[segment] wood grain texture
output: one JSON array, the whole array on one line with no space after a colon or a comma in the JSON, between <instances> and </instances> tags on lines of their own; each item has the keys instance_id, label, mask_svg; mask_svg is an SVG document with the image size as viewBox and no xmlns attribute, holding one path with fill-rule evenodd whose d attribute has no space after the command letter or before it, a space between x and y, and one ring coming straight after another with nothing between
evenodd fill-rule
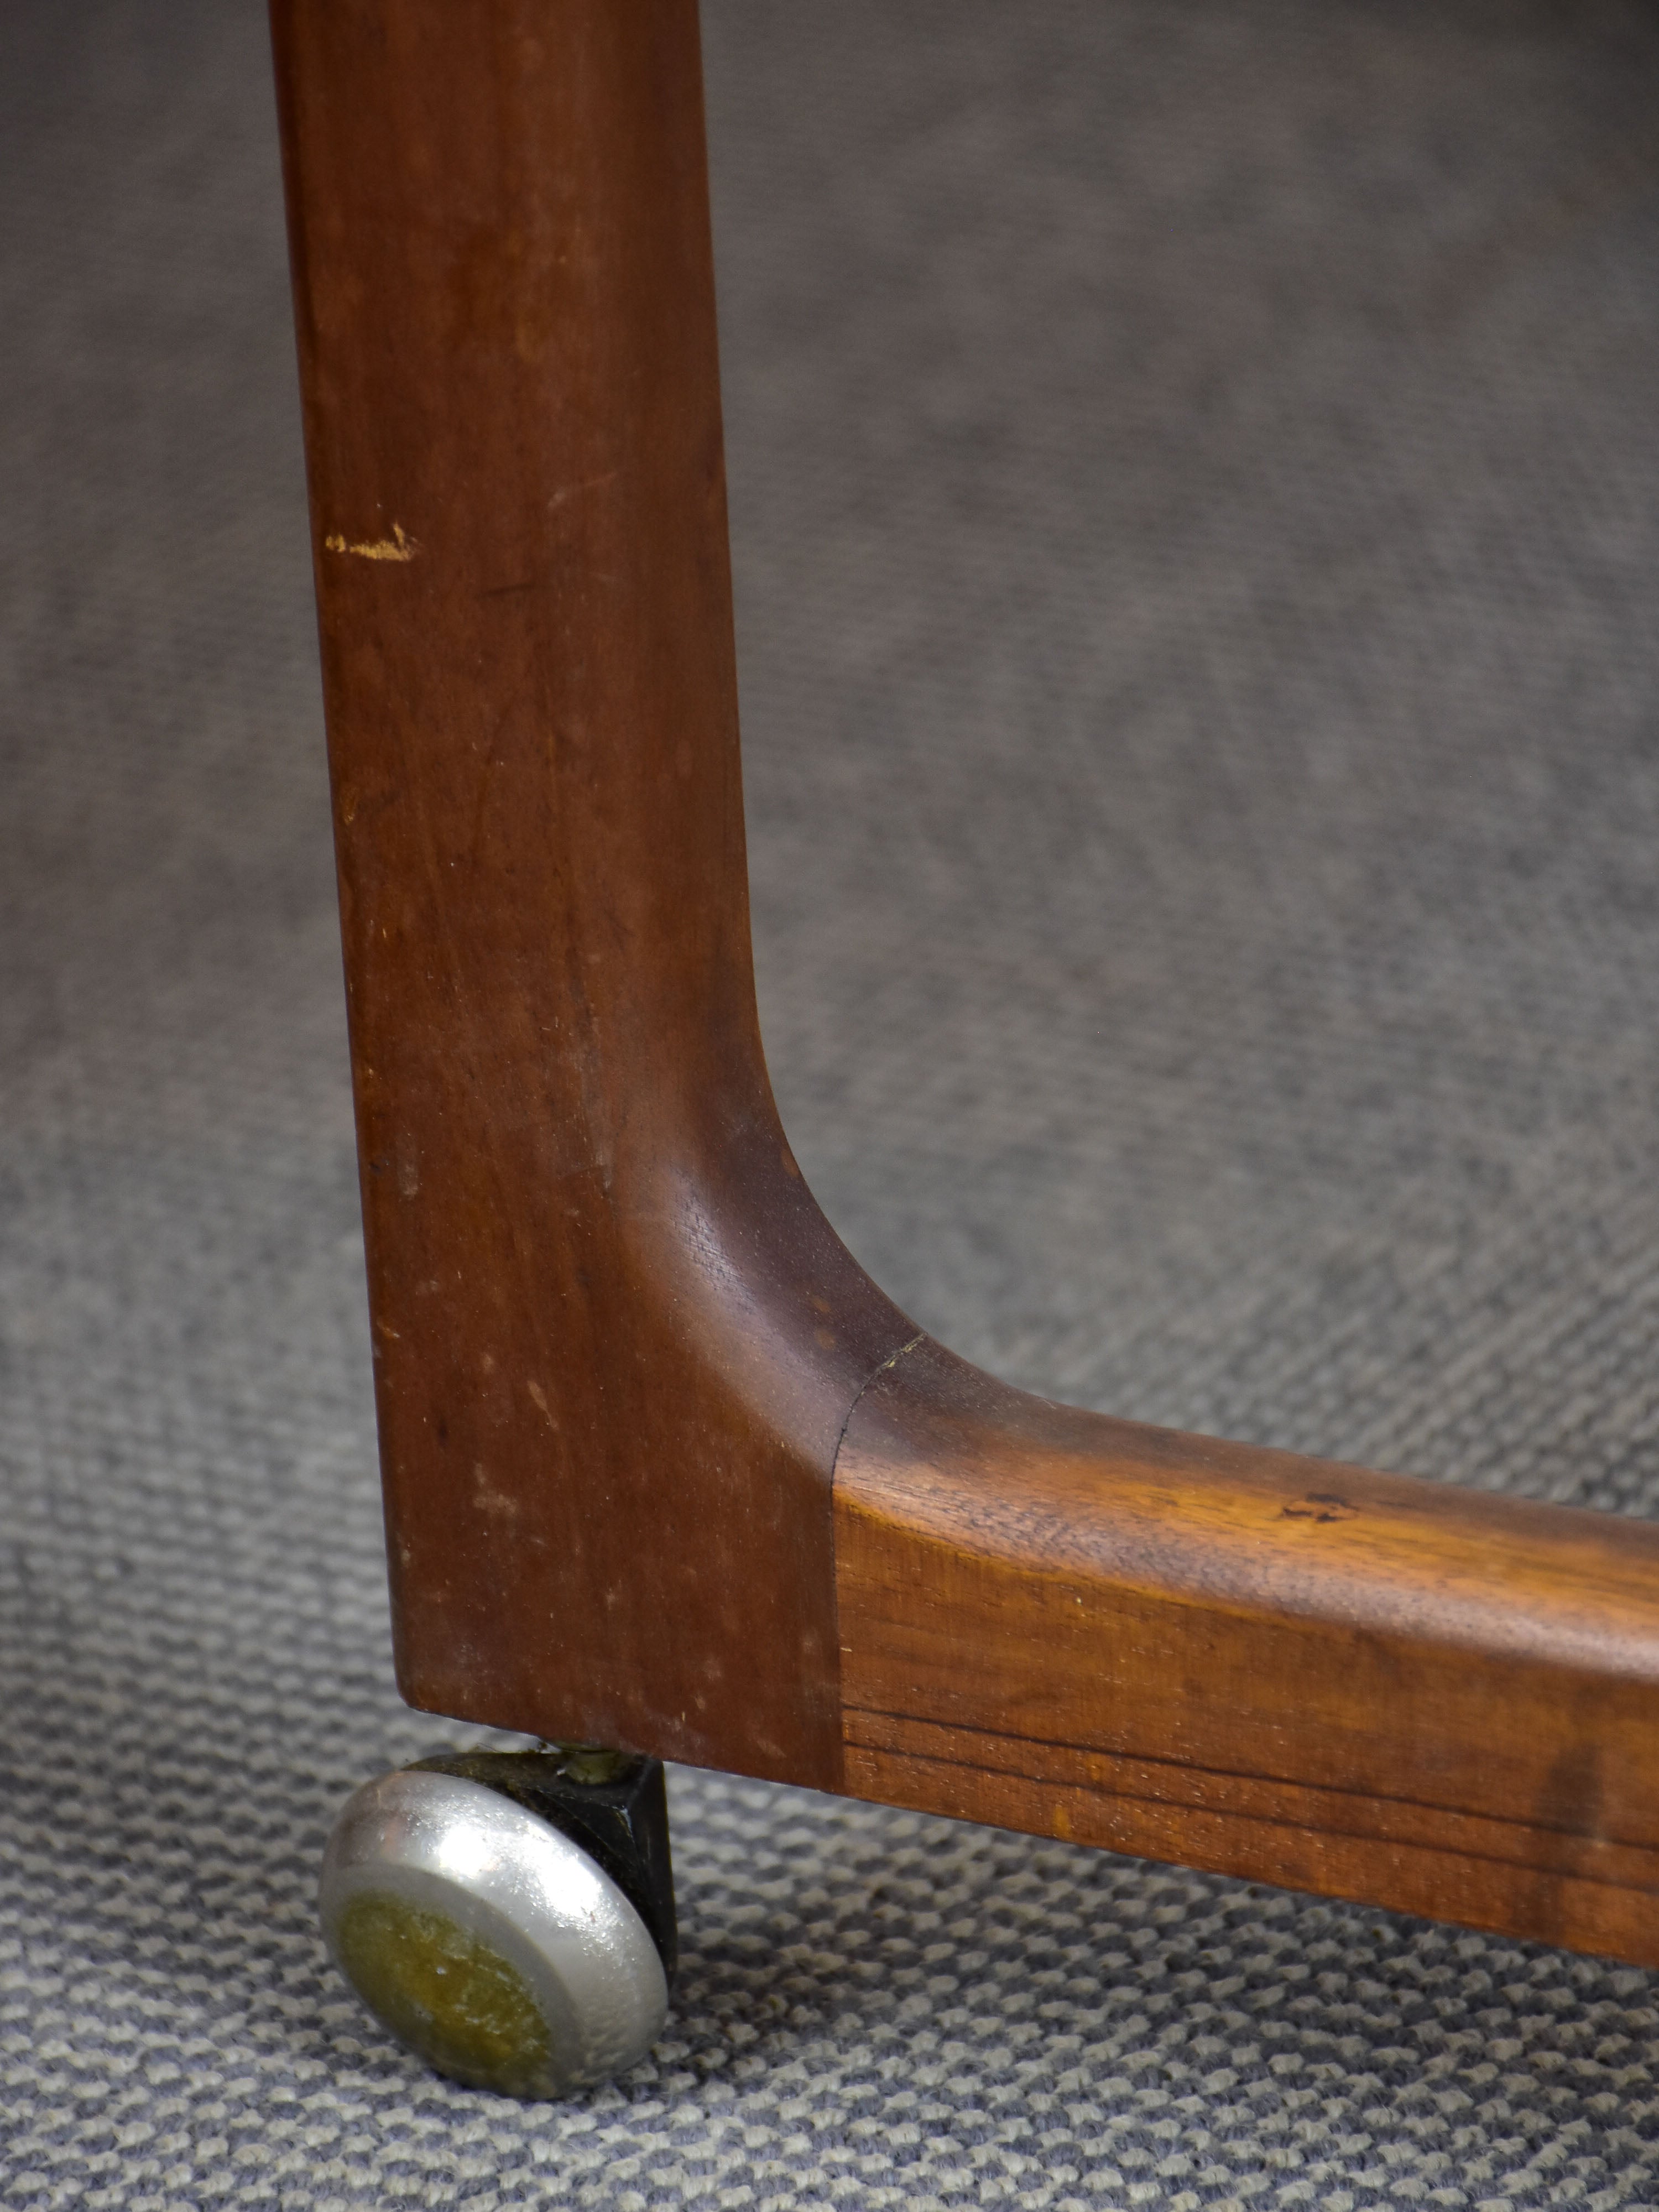
<instances>
[{"instance_id":1,"label":"wood grain texture","mask_svg":"<svg viewBox=\"0 0 1659 2212\"><path fill-rule=\"evenodd\" d=\"M875 1377L850 1419L837 1470L837 1554L847 1783L854 1793L1659 1964L1659 1529L1105 1419L1009 1391L925 1340Z\"/></svg>"},{"instance_id":2,"label":"wood grain texture","mask_svg":"<svg viewBox=\"0 0 1659 2212\"><path fill-rule=\"evenodd\" d=\"M277 0L274 7L400 1683L412 1703L449 1714L834 1786L839 1772L829 1480L840 1425L870 1365L913 1332L850 1261L805 1191L778 1125L760 1048L750 963L697 17L693 0Z\"/></svg>"},{"instance_id":3,"label":"wood grain texture","mask_svg":"<svg viewBox=\"0 0 1659 2212\"><path fill-rule=\"evenodd\" d=\"M1102 1419L1012 1393L928 1343L859 1270L811 1200L779 1127L760 1048L750 963L710 251L695 0L274 0L399 1680L412 1703L454 1717L810 1784L1659 1962L1659 1531Z\"/></svg>"}]
</instances>

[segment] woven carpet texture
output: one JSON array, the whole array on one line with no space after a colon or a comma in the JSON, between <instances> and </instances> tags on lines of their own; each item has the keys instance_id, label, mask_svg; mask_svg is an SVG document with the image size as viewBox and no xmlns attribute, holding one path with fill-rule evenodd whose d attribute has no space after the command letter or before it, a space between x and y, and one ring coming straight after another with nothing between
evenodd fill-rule
<instances>
[{"instance_id":1,"label":"woven carpet texture","mask_svg":"<svg viewBox=\"0 0 1659 2212\"><path fill-rule=\"evenodd\" d=\"M1638 1515L1659 1506L1659 16L1647 0L708 0L705 22L761 1009L785 1117L806 1173L852 1246L922 1326L1025 1386L1135 1416ZM562 2106L523 2106L434 2080L377 2031L325 1961L311 1905L322 1838L351 1787L457 1732L402 1710L392 1685L295 375L265 30L253 0L8 0L0 27L0 2203L8 2208L802 2207L1632 2207L1659 2203L1659 1984L1604 1962L991 1832L677 1770L671 1781L686 1962L665 2039L629 2077Z\"/></svg>"}]
</instances>

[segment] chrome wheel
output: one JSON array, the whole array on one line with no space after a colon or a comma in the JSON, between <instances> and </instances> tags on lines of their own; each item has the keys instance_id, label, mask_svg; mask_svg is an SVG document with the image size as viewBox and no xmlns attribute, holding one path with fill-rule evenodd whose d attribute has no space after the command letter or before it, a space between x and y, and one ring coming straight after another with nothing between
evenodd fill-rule
<instances>
[{"instance_id":1,"label":"chrome wheel","mask_svg":"<svg viewBox=\"0 0 1659 2212\"><path fill-rule=\"evenodd\" d=\"M635 2064L662 2031L669 1988L659 1944L625 1891L573 1837L514 1797L436 1761L383 1776L356 1792L341 1812L325 1854L318 1903L332 1956L368 2007L392 2034L439 2071L471 2086L525 2098L555 2098ZM522 1759L545 1762L561 1755L530 1753Z\"/></svg>"}]
</instances>

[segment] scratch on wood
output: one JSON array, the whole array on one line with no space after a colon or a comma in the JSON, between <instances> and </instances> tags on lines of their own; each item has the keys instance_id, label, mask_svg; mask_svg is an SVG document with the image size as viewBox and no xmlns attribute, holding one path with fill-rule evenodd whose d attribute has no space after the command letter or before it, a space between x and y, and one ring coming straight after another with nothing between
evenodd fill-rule
<instances>
[{"instance_id":1,"label":"scratch on wood","mask_svg":"<svg viewBox=\"0 0 1659 2212\"><path fill-rule=\"evenodd\" d=\"M1310 1519L1322 1524L1337 1522L1357 1516L1360 1509L1339 1495L1329 1493L1308 1493L1304 1499L1282 1506L1280 1517Z\"/></svg>"},{"instance_id":2,"label":"scratch on wood","mask_svg":"<svg viewBox=\"0 0 1659 2212\"><path fill-rule=\"evenodd\" d=\"M325 539L325 549L337 553L347 553L373 561L409 562L414 559L419 549L418 542L406 536L401 526L393 523L392 538L372 541L349 542L342 533L329 534Z\"/></svg>"},{"instance_id":3,"label":"scratch on wood","mask_svg":"<svg viewBox=\"0 0 1659 2212\"><path fill-rule=\"evenodd\" d=\"M549 498L548 504L550 507L557 507L570 498L586 491L599 489L615 481L621 472L615 469L556 489Z\"/></svg>"}]
</instances>

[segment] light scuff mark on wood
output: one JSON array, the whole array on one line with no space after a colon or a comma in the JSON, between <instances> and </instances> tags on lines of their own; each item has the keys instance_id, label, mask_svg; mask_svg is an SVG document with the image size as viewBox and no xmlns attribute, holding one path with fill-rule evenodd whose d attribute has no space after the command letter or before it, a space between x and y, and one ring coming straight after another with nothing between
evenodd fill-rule
<instances>
[{"instance_id":1,"label":"light scuff mark on wood","mask_svg":"<svg viewBox=\"0 0 1659 2212\"><path fill-rule=\"evenodd\" d=\"M401 526L393 523L392 538L371 541L349 541L341 533L330 534L325 538L325 548L333 552L348 554L370 560L404 562L413 560L419 550L418 542L407 536Z\"/></svg>"}]
</instances>

